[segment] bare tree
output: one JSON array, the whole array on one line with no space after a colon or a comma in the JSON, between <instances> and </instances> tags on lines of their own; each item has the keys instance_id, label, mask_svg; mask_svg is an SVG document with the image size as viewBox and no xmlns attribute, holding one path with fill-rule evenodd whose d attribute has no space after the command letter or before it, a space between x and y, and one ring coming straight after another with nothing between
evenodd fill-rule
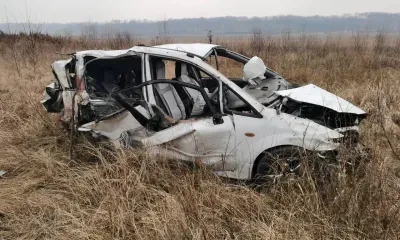
<instances>
[{"instance_id":1,"label":"bare tree","mask_svg":"<svg viewBox=\"0 0 400 240\"><path fill-rule=\"evenodd\" d=\"M37 67L41 53L41 50L40 52L42 42L41 40L42 34L40 25L35 25L31 24L30 20L28 20L26 28L24 25L24 30L25 34L23 34L26 40L25 52L27 55L29 61L32 65L33 66L33 70L36 74L37 68Z\"/></svg>"},{"instance_id":2,"label":"bare tree","mask_svg":"<svg viewBox=\"0 0 400 240\"><path fill-rule=\"evenodd\" d=\"M62 35L69 43L72 39L72 34L73 36L72 31L70 28L64 28L62 31L61 37Z\"/></svg>"},{"instance_id":3,"label":"bare tree","mask_svg":"<svg viewBox=\"0 0 400 240\"><path fill-rule=\"evenodd\" d=\"M378 32L376 36L375 35L375 40L374 51L376 54L380 54L384 52L386 48L387 39L386 36L385 32L382 30L378 30Z\"/></svg>"},{"instance_id":4,"label":"bare tree","mask_svg":"<svg viewBox=\"0 0 400 240\"><path fill-rule=\"evenodd\" d=\"M80 39L87 45L89 44L96 45L96 42L98 38L98 33L96 24L89 22L81 24L81 34Z\"/></svg>"},{"instance_id":5,"label":"bare tree","mask_svg":"<svg viewBox=\"0 0 400 240\"><path fill-rule=\"evenodd\" d=\"M251 49L255 52L260 52L264 50L265 50L265 41L264 37L260 28L254 28L252 31L251 37L250 40L250 45Z\"/></svg>"},{"instance_id":6,"label":"bare tree","mask_svg":"<svg viewBox=\"0 0 400 240\"><path fill-rule=\"evenodd\" d=\"M124 32L120 32L116 33L114 37L110 42L110 47L113 49L119 49L132 47L133 41L132 35L129 32L125 31Z\"/></svg>"},{"instance_id":7,"label":"bare tree","mask_svg":"<svg viewBox=\"0 0 400 240\"><path fill-rule=\"evenodd\" d=\"M212 30L206 30L207 32L207 39L210 45L211 43L212 45L213 39L213 37Z\"/></svg>"},{"instance_id":8,"label":"bare tree","mask_svg":"<svg viewBox=\"0 0 400 240\"><path fill-rule=\"evenodd\" d=\"M10 25L7 12L5 8L5 16L6 18L8 35L10 36L10 40L8 45L11 51L10 51L13 64L19 77L23 76L21 75L21 71L20 66L19 64L20 62L18 59L17 46L16 48L17 43L17 39L16 35L17 34L12 34ZM11 39L13 35L14 35L15 39Z\"/></svg>"},{"instance_id":9,"label":"bare tree","mask_svg":"<svg viewBox=\"0 0 400 240\"><path fill-rule=\"evenodd\" d=\"M400 36L397 36L395 40L394 47L395 47L395 51L396 53L400 53Z\"/></svg>"},{"instance_id":10,"label":"bare tree","mask_svg":"<svg viewBox=\"0 0 400 240\"><path fill-rule=\"evenodd\" d=\"M114 26L110 23L106 23L106 24L102 26L101 30L101 34L102 38L107 40L109 41L113 39L116 33L116 29L114 29Z\"/></svg>"},{"instance_id":11,"label":"bare tree","mask_svg":"<svg viewBox=\"0 0 400 240\"><path fill-rule=\"evenodd\" d=\"M42 26L39 24L34 24L31 22L31 18L28 12L28 8L25 2L26 24L23 24L23 30L24 34L22 35L26 38L25 53L27 54L28 60L33 67L34 74L35 72L36 74L39 61L39 60L42 54L42 52L40 51L42 43L41 38L43 37L42 30Z\"/></svg>"},{"instance_id":12,"label":"bare tree","mask_svg":"<svg viewBox=\"0 0 400 240\"><path fill-rule=\"evenodd\" d=\"M271 36L269 35L265 37L265 44L266 52L270 53L274 51L276 49L277 45L276 40Z\"/></svg>"},{"instance_id":13,"label":"bare tree","mask_svg":"<svg viewBox=\"0 0 400 240\"><path fill-rule=\"evenodd\" d=\"M162 20L164 21L159 21L158 24L158 37L157 35L155 39L152 39L152 44L155 45L170 43L174 42L173 41L173 38L168 29L168 20L166 19Z\"/></svg>"},{"instance_id":14,"label":"bare tree","mask_svg":"<svg viewBox=\"0 0 400 240\"><path fill-rule=\"evenodd\" d=\"M367 31L357 31L352 33L353 47L354 51L358 53L363 53L366 48L367 45L368 35Z\"/></svg>"},{"instance_id":15,"label":"bare tree","mask_svg":"<svg viewBox=\"0 0 400 240\"><path fill-rule=\"evenodd\" d=\"M281 46L282 50L289 50L291 47L291 43L292 39L290 26L288 26L284 28L281 36Z\"/></svg>"}]
</instances>

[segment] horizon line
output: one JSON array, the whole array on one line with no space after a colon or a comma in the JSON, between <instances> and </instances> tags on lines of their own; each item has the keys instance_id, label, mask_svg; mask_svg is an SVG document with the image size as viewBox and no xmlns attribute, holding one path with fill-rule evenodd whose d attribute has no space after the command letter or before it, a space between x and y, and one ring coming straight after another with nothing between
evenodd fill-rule
<instances>
[{"instance_id":1,"label":"horizon line","mask_svg":"<svg viewBox=\"0 0 400 240\"><path fill-rule=\"evenodd\" d=\"M357 12L353 13L346 13L334 15L300 15L288 14L282 15L260 16L235 16L231 15L210 17L192 17L174 18L170 18L162 20L140 19L113 19L106 21L94 21L90 20L77 22L51 22L29 21L29 20L18 22L19 21L7 22L0 22L0 24L24 24L28 23L35 24L65 24L63 25L72 24L78 24L91 23L100 24L115 23L117 24L133 22L139 22L158 23L168 21L190 20L197 19L209 19L228 18L259 19L263 19L285 17L297 17L302 18L321 17L325 18L334 17L338 18L353 17L360 17L364 15L371 14L379 14L396 15L400 15L400 12Z\"/></svg>"}]
</instances>

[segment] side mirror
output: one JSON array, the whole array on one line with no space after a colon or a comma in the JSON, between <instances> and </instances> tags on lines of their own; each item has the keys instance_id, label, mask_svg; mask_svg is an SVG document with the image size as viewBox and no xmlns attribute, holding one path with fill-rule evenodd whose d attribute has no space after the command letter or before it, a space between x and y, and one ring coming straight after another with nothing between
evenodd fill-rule
<instances>
[{"instance_id":1,"label":"side mirror","mask_svg":"<svg viewBox=\"0 0 400 240\"><path fill-rule=\"evenodd\" d=\"M216 113L215 115L214 113L213 120L214 125L218 125L224 123L224 121L222 117L222 114L218 113Z\"/></svg>"}]
</instances>

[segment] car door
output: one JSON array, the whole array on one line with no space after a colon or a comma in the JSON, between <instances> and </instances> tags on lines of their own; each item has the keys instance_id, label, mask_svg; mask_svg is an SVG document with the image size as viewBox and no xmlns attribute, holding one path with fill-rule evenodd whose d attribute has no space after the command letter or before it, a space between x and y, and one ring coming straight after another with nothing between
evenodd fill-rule
<instances>
[{"instance_id":1,"label":"car door","mask_svg":"<svg viewBox=\"0 0 400 240\"><path fill-rule=\"evenodd\" d=\"M193 133L193 146L186 145L182 146L191 152L195 153L199 160L206 165L213 165L213 169L217 171L233 171L236 167L236 163L235 159L236 155L235 140L235 129L231 117L226 115L221 117L222 122L216 123L213 119L213 117L207 117L193 122L192 124L194 132Z\"/></svg>"},{"instance_id":2,"label":"car door","mask_svg":"<svg viewBox=\"0 0 400 240\"><path fill-rule=\"evenodd\" d=\"M217 108L212 105L204 88L190 84L171 79L156 79L163 80L167 83L175 82L176 85L192 86L191 88L202 92L205 101L209 108L212 109L211 114L199 117L190 117L181 121L176 125L157 133L150 138L153 139L166 139L171 140L171 138L165 138L166 135L180 137L173 139L172 149L179 152L185 157L199 161L205 165L212 166L215 171L223 170L228 171L234 169L235 149L235 136L232 118L228 115L222 116ZM155 81L152 72L154 71L152 64L156 58L160 58L160 56L154 57L146 55L146 75L147 81ZM150 104L159 104L156 100L156 88L151 84L146 87ZM184 61L180 59L174 59L168 58L169 61ZM187 133L185 136L179 136L181 131ZM182 125L186 125L185 130L182 130ZM195 67L187 62L185 63L193 67Z\"/></svg>"},{"instance_id":3,"label":"car door","mask_svg":"<svg viewBox=\"0 0 400 240\"><path fill-rule=\"evenodd\" d=\"M265 120L261 114L250 104L234 91L226 86L224 86L224 97L223 108L225 113L229 115L233 119L233 123L235 127L235 156L236 170L241 174L246 174L259 154L258 144L261 138L265 137L268 131L270 131L269 127L265 125ZM234 104L230 104L228 100L234 100ZM240 176L243 178L247 178L249 176Z\"/></svg>"}]
</instances>

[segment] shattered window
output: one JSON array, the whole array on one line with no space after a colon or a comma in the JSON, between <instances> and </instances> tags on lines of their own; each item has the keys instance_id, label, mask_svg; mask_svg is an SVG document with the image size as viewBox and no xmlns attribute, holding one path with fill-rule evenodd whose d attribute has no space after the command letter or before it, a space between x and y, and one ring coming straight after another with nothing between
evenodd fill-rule
<instances>
[{"instance_id":1,"label":"shattered window","mask_svg":"<svg viewBox=\"0 0 400 240\"><path fill-rule=\"evenodd\" d=\"M202 94L201 91L178 84L173 84L162 83L158 84L153 84L153 90L156 104L174 119L177 120L187 119L193 117L205 116L208 111L205 111L206 103ZM151 71L153 80L166 80L177 81L197 87L203 87L198 77L198 69L188 63L169 59L165 59L157 57L152 57L150 60ZM205 89L206 95L209 91Z\"/></svg>"},{"instance_id":2,"label":"shattered window","mask_svg":"<svg viewBox=\"0 0 400 240\"><path fill-rule=\"evenodd\" d=\"M218 71L222 73L223 75L232 80L233 79L242 79L243 77L243 67L244 67L243 63L236 61L236 60L225 57L218 56L217 58L218 62ZM216 69L217 69L217 63L215 57L215 55L208 57L207 59L207 63L209 64Z\"/></svg>"},{"instance_id":3,"label":"shattered window","mask_svg":"<svg viewBox=\"0 0 400 240\"><path fill-rule=\"evenodd\" d=\"M110 93L138 85L142 83L142 65L141 58L137 56L128 56L130 57L125 57L109 59L101 59L95 60L89 63L86 67L86 72L85 76L86 88L89 94L93 97L106 97L110 95Z\"/></svg>"},{"instance_id":4,"label":"shattered window","mask_svg":"<svg viewBox=\"0 0 400 240\"><path fill-rule=\"evenodd\" d=\"M224 110L228 113L233 113L246 116L254 116L258 114L253 108L250 104L245 101L235 92L230 89L224 83L223 87L224 97Z\"/></svg>"},{"instance_id":5,"label":"shattered window","mask_svg":"<svg viewBox=\"0 0 400 240\"><path fill-rule=\"evenodd\" d=\"M152 66L153 70L153 79L169 79L171 80L176 78L175 68L176 62L171 60L161 59L155 59L153 62Z\"/></svg>"},{"instance_id":6,"label":"shattered window","mask_svg":"<svg viewBox=\"0 0 400 240\"><path fill-rule=\"evenodd\" d=\"M76 88L76 68L75 70L76 64L76 60L74 57L69 64L68 62L67 66L66 64L67 77L70 84L73 90L74 89Z\"/></svg>"},{"instance_id":7,"label":"shattered window","mask_svg":"<svg viewBox=\"0 0 400 240\"><path fill-rule=\"evenodd\" d=\"M159 80L163 79L174 80L178 80L182 81L182 78L185 78L185 76L189 77L197 82L197 78L195 74L192 66L187 63L179 61L167 59L160 58L156 57L152 57L150 61L152 77L153 80Z\"/></svg>"}]
</instances>

